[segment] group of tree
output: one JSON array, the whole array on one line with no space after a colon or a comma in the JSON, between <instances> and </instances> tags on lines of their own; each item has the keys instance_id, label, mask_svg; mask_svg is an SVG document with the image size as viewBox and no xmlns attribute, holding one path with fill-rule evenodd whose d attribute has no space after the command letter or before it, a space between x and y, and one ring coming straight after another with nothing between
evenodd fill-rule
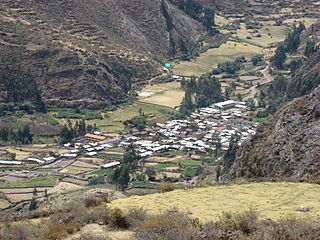
<instances>
[{"instance_id":1,"label":"group of tree","mask_svg":"<svg viewBox=\"0 0 320 240\"><path fill-rule=\"evenodd\" d=\"M286 53L290 53L291 54L297 51L298 48L300 44L300 38L301 34L305 29L305 25L301 22L297 28L296 25L293 25L293 29L289 32L286 38L283 43L278 44L275 54L271 59L275 67L279 69L283 69L284 67L284 63L286 59ZM306 51L309 52L310 50Z\"/></svg>"},{"instance_id":2,"label":"group of tree","mask_svg":"<svg viewBox=\"0 0 320 240\"><path fill-rule=\"evenodd\" d=\"M202 75L197 81L194 77L189 80L182 80L181 85L185 92L184 98L180 106L179 111L184 115L188 115L197 108L206 107L216 102L219 102L223 100L223 97L221 93L221 86L219 80L213 77L208 74Z\"/></svg>"},{"instance_id":3,"label":"group of tree","mask_svg":"<svg viewBox=\"0 0 320 240\"><path fill-rule=\"evenodd\" d=\"M9 103L20 104L25 102L29 102L34 110L40 112L46 112L46 107L43 101L35 79L31 72L25 70L20 66L16 64L16 59L2 59L0 63L0 86L3 86L6 92L5 100Z\"/></svg>"},{"instance_id":4,"label":"group of tree","mask_svg":"<svg viewBox=\"0 0 320 240\"><path fill-rule=\"evenodd\" d=\"M256 66L263 61L263 54L257 54L253 56L251 60L254 67L255 66Z\"/></svg>"},{"instance_id":5,"label":"group of tree","mask_svg":"<svg viewBox=\"0 0 320 240\"><path fill-rule=\"evenodd\" d=\"M229 61L221 63L219 63L217 68L213 70L212 69L212 74L219 74L223 73L234 74L241 69L241 65L246 61L245 57L241 56L239 57L238 57L233 61Z\"/></svg>"},{"instance_id":6,"label":"group of tree","mask_svg":"<svg viewBox=\"0 0 320 240\"><path fill-rule=\"evenodd\" d=\"M236 133L232 135L229 144L229 146L223 157L223 166L224 172L228 171L234 162L236 158L236 154L239 147L240 136L236 131Z\"/></svg>"},{"instance_id":7,"label":"group of tree","mask_svg":"<svg viewBox=\"0 0 320 240\"><path fill-rule=\"evenodd\" d=\"M147 125L147 121L145 116L144 115L140 115L132 118L123 122L124 125L126 129L131 129L135 128L140 131L142 131Z\"/></svg>"},{"instance_id":8,"label":"group of tree","mask_svg":"<svg viewBox=\"0 0 320 240\"><path fill-rule=\"evenodd\" d=\"M32 143L33 139L33 138L28 125L23 125L25 126L19 126L17 130L13 129L6 128L4 127L0 127L0 140L6 142L13 142L16 144L28 144Z\"/></svg>"},{"instance_id":9,"label":"group of tree","mask_svg":"<svg viewBox=\"0 0 320 240\"><path fill-rule=\"evenodd\" d=\"M125 150L121 166L115 169L111 178L111 183L115 184L122 190L123 190L127 187L130 180L130 172L133 171L137 168L139 160L140 160L140 156L137 154L133 145L129 145Z\"/></svg>"},{"instance_id":10,"label":"group of tree","mask_svg":"<svg viewBox=\"0 0 320 240\"><path fill-rule=\"evenodd\" d=\"M171 2L175 3L178 7L179 9L183 11L192 18L202 23L203 25L206 29L209 34L213 34L214 32L213 27L215 24L215 13L213 9L205 7L197 1L193 0L178 0L180 1L175 0L171 0Z\"/></svg>"},{"instance_id":11,"label":"group of tree","mask_svg":"<svg viewBox=\"0 0 320 240\"><path fill-rule=\"evenodd\" d=\"M74 125L73 126L72 122L68 119L66 124L62 127L59 133L60 139L61 137L61 141L62 145L64 143L70 142L73 138L84 135L85 133L89 133L94 131L97 129L95 125L87 125L84 119L80 120L81 121L76 121Z\"/></svg>"}]
</instances>

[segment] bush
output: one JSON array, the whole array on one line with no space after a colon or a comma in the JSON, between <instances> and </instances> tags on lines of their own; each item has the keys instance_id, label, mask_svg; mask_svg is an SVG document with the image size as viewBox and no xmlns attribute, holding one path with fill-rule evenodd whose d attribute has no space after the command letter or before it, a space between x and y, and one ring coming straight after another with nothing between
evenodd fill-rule
<instances>
[{"instance_id":1,"label":"bush","mask_svg":"<svg viewBox=\"0 0 320 240\"><path fill-rule=\"evenodd\" d=\"M85 195L83 198L84 203L87 208L92 207L98 206L99 205L104 202L108 202L109 200L108 192L107 194L106 192L99 195L91 194L89 194Z\"/></svg>"},{"instance_id":2,"label":"bush","mask_svg":"<svg viewBox=\"0 0 320 240\"><path fill-rule=\"evenodd\" d=\"M220 228L225 231L240 231L244 233L245 234L249 234L253 233L257 230L258 224L258 215L256 211L252 209L248 210L241 213L236 213L224 212L217 223Z\"/></svg>"},{"instance_id":3,"label":"bush","mask_svg":"<svg viewBox=\"0 0 320 240\"><path fill-rule=\"evenodd\" d=\"M139 208L133 208L129 209L128 213L126 214L127 220L131 227L135 228L139 226L146 220L148 216L146 210L145 210L141 207Z\"/></svg>"},{"instance_id":4,"label":"bush","mask_svg":"<svg viewBox=\"0 0 320 240\"><path fill-rule=\"evenodd\" d=\"M195 228L190 220L187 215L180 213L175 210L172 210L160 215L151 217L144 221L142 225L136 230L136 236L138 240L162 240L166 239L183 240L189 239L188 240L202 239L200 237L199 231Z\"/></svg>"},{"instance_id":5,"label":"bush","mask_svg":"<svg viewBox=\"0 0 320 240\"><path fill-rule=\"evenodd\" d=\"M47 231L43 232L39 239L54 240L58 240L66 238L68 235L73 234L77 232L81 229L81 225L77 224L73 222L69 222L67 223L50 223L48 226L48 227Z\"/></svg>"},{"instance_id":6,"label":"bush","mask_svg":"<svg viewBox=\"0 0 320 240\"><path fill-rule=\"evenodd\" d=\"M175 188L175 186L171 184L166 184L162 186L160 190L162 194L163 193L173 191Z\"/></svg>"},{"instance_id":7,"label":"bush","mask_svg":"<svg viewBox=\"0 0 320 240\"><path fill-rule=\"evenodd\" d=\"M107 222L110 227L118 229L127 229L129 226L129 224L125 215L121 209L118 208L114 208L107 216Z\"/></svg>"}]
</instances>

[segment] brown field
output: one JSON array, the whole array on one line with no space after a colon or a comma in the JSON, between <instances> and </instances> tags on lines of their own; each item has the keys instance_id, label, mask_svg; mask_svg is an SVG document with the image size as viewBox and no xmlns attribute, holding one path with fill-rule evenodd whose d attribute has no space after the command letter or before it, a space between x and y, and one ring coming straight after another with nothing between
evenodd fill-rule
<instances>
[{"instance_id":1,"label":"brown field","mask_svg":"<svg viewBox=\"0 0 320 240\"><path fill-rule=\"evenodd\" d=\"M59 184L49 190L48 193L53 194L51 193L58 194L66 192L73 190L77 190L83 188L80 186L72 183L64 182L59 182Z\"/></svg>"},{"instance_id":2,"label":"brown field","mask_svg":"<svg viewBox=\"0 0 320 240\"><path fill-rule=\"evenodd\" d=\"M67 167L61 170L60 173L73 174L77 174L75 175L79 174L93 171L94 169L79 167L71 166L67 166Z\"/></svg>"},{"instance_id":3,"label":"brown field","mask_svg":"<svg viewBox=\"0 0 320 240\"><path fill-rule=\"evenodd\" d=\"M141 92L145 92L152 93L154 94L148 97L139 97L140 101L150 103L156 104L173 108L179 106L184 96L184 92L180 87L180 83L178 82L171 82L167 83L157 84L145 86L141 91Z\"/></svg>"}]
</instances>

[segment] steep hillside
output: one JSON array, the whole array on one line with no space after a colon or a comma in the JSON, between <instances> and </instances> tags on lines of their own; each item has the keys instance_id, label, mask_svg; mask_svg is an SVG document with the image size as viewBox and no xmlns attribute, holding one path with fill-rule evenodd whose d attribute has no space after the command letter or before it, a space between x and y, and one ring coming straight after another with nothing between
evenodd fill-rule
<instances>
[{"instance_id":1,"label":"steep hillside","mask_svg":"<svg viewBox=\"0 0 320 240\"><path fill-rule=\"evenodd\" d=\"M300 179L314 179L320 177L320 86L310 94L296 99L289 103L278 111L266 124L261 125L258 129L257 134L249 141L243 144L240 149L236 160L231 169L227 175L226 179L231 179L237 177L292 177Z\"/></svg>"},{"instance_id":2,"label":"steep hillside","mask_svg":"<svg viewBox=\"0 0 320 240\"><path fill-rule=\"evenodd\" d=\"M132 82L142 81L157 75L162 71L161 66L154 58L166 59L180 54L181 41L185 46L191 44L203 33L204 29L200 23L189 17L166 0L161 1L153 0L140 0L136 1L120 0L96 0L88 1L72 0L46 1L42 0L24 1L1 0L0 15L0 47L2 62L6 62L14 57L19 65L36 79L37 87L46 103L55 106L79 106L93 107L124 98ZM1 85L0 89L2 97L6 95L6 86ZM1 98L1 102L8 102L8 99Z\"/></svg>"}]
</instances>

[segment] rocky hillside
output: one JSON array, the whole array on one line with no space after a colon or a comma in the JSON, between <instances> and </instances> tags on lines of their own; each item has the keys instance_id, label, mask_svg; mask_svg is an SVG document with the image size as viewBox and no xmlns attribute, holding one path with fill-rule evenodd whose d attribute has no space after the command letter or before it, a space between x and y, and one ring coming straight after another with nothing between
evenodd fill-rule
<instances>
[{"instance_id":1,"label":"rocky hillside","mask_svg":"<svg viewBox=\"0 0 320 240\"><path fill-rule=\"evenodd\" d=\"M162 71L162 65L154 59L167 59L180 54L181 43L185 46L191 45L204 31L203 25L188 16L166 0L138 0L134 1L124 0L93 0L89 1L71 0L46 1L42 0L0 0L0 47L2 64L12 60L14 55L14 62L36 79L37 87L46 103L55 106L76 106L95 107L124 98L133 82L142 81L157 75ZM6 96L6 86L0 83L1 96ZM1 102L8 102L7 98L1 98Z\"/></svg>"},{"instance_id":2,"label":"rocky hillside","mask_svg":"<svg viewBox=\"0 0 320 240\"><path fill-rule=\"evenodd\" d=\"M291 177L301 179L319 179L320 175L320 87L318 87L310 93L304 96L295 99L284 106L266 123L258 127L257 134L250 140L246 142L240 147L236 160L230 170L224 178L228 180L239 177L263 177L272 178L283 177L287 178ZM296 81L292 86L300 86L300 94L303 95L303 87L312 84L319 85L320 68L319 63L320 52L319 51L311 57L305 63L300 70L302 78L293 78L292 81Z\"/></svg>"}]
</instances>

